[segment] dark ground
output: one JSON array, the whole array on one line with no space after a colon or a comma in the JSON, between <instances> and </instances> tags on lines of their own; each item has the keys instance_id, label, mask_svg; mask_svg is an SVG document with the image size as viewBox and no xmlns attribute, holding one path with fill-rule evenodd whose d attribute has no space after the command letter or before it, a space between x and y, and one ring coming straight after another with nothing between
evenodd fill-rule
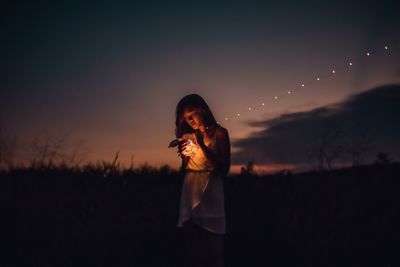
<instances>
[{"instance_id":1,"label":"dark ground","mask_svg":"<svg viewBox=\"0 0 400 267\"><path fill-rule=\"evenodd\" d=\"M182 177L173 172L126 172L121 175L103 176L99 170L91 169L76 171L59 169L14 170L10 173L1 173L2 186L0 194L3 199L2 237L5 247L2 251L0 266L158 266L184 266L182 259L184 255L181 233L176 226ZM225 258L227 267L242 266L400 266L400 163L379 166L375 165L332 171L295 174L282 174L262 177L246 176L233 176L225 178L227 233L225 237Z\"/></svg>"}]
</instances>

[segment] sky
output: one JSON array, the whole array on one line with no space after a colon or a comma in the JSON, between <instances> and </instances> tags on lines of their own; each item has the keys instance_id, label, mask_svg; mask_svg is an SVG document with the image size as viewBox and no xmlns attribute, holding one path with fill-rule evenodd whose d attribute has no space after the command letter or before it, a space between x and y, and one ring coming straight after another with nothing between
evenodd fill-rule
<instances>
[{"instance_id":1,"label":"sky","mask_svg":"<svg viewBox=\"0 0 400 267\"><path fill-rule=\"evenodd\" d=\"M327 123L335 121L335 128L347 133L360 128L355 121L366 116L375 118L361 123L366 130L380 129L373 137L387 142L374 142L374 148L369 148L369 161L380 149L396 157L400 148L399 142L393 137L400 130L395 126L400 78L400 18L397 13L400 8L398 1L305 1L51 1L8 1L1 7L0 122L3 135L17 136L17 157L27 161L32 155L33 140L44 140L45 136L55 139L66 135L65 147L91 151L85 157L85 161L113 160L117 151L122 165L129 166L132 159L135 166L145 163L155 166L167 164L177 169L181 163L176 151L166 147L174 137L175 108L180 99L189 93L197 93L206 100L220 125L228 130L231 142L232 160L231 172L238 172L243 164L254 160L259 171L272 172L282 169L300 170L310 165L309 150L317 145L310 136L320 136ZM349 157L334 160L339 165L351 161Z\"/></svg>"}]
</instances>

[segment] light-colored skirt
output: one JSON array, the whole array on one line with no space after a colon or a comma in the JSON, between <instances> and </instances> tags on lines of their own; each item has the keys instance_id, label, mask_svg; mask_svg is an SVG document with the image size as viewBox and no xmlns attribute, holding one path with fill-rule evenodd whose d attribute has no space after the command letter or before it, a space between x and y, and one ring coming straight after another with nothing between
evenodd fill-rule
<instances>
[{"instance_id":1,"label":"light-colored skirt","mask_svg":"<svg viewBox=\"0 0 400 267\"><path fill-rule=\"evenodd\" d=\"M199 226L211 232L219 234L225 234L225 229L226 225L225 218L224 195L223 179L214 172L208 171L197 171L187 170L184 177L182 187L178 223L177 227L182 227L184 222L190 219Z\"/></svg>"}]
</instances>

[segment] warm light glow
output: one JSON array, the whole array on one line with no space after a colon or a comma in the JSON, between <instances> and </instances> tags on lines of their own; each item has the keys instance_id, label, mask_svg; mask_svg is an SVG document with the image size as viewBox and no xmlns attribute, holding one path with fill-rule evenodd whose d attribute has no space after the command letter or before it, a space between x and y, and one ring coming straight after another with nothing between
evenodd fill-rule
<instances>
[{"instance_id":1,"label":"warm light glow","mask_svg":"<svg viewBox=\"0 0 400 267\"><path fill-rule=\"evenodd\" d=\"M335 70L332 70L333 75L335 72Z\"/></svg>"},{"instance_id":2,"label":"warm light glow","mask_svg":"<svg viewBox=\"0 0 400 267\"><path fill-rule=\"evenodd\" d=\"M388 50L388 47L387 46L383 47L386 49L384 50Z\"/></svg>"},{"instance_id":3,"label":"warm light glow","mask_svg":"<svg viewBox=\"0 0 400 267\"><path fill-rule=\"evenodd\" d=\"M370 53L368 52L365 54L368 56L370 56Z\"/></svg>"},{"instance_id":4,"label":"warm light glow","mask_svg":"<svg viewBox=\"0 0 400 267\"><path fill-rule=\"evenodd\" d=\"M262 105L264 106L265 104L263 101Z\"/></svg>"},{"instance_id":5,"label":"warm light glow","mask_svg":"<svg viewBox=\"0 0 400 267\"><path fill-rule=\"evenodd\" d=\"M275 99L278 99L277 95L276 97L275 95Z\"/></svg>"},{"instance_id":6,"label":"warm light glow","mask_svg":"<svg viewBox=\"0 0 400 267\"><path fill-rule=\"evenodd\" d=\"M318 81L321 79L318 77L317 80Z\"/></svg>"},{"instance_id":7,"label":"warm light glow","mask_svg":"<svg viewBox=\"0 0 400 267\"><path fill-rule=\"evenodd\" d=\"M249 110L251 110L251 107L249 107Z\"/></svg>"},{"instance_id":8,"label":"warm light glow","mask_svg":"<svg viewBox=\"0 0 400 267\"><path fill-rule=\"evenodd\" d=\"M352 62L350 62L349 65L352 66Z\"/></svg>"},{"instance_id":9,"label":"warm light glow","mask_svg":"<svg viewBox=\"0 0 400 267\"><path fill-rule=\"evenodd\" d=\"M291 91L288 91L288 94L291 94Z\"/></svg>"},{"instance_id":10,"label":"warm light glow","mask_svg":"<svg viewBox=\"0 0 400 267\"><path fill-rule=\"evenodd\" d=\"M186 144L185 150L182 151L182 154L186 156L194 156L197 152L198 148L195 143L192 139L192 137L187 137L188 140Z\"/></svg>"},{"instance_id":11,"label":"warm light glow","mask_svg":"<svg viewBox=\"0 0 400 267\"><path fill-rule=\"evenodd\" d=\"M262 175L273 174L283 170L295 170L296 166L295 164L284 164L274 163L270 163L268 164L255 164L254 167L254 172L259 175ZM244 168L244 165L237 164L233 165L233 163L230 168L230 173L233 174L240 174L242 169L243 166Z\"/></svg>"},{"instance_id":12,"label":"warm light glow","mask_svg":"<svg viewBox=\"0 0 400 267\"><path fill-rule=\"evenodd\" d=\"M306 85L304 84L300 85L303 87Z\"/></svg>"}]
</instances>

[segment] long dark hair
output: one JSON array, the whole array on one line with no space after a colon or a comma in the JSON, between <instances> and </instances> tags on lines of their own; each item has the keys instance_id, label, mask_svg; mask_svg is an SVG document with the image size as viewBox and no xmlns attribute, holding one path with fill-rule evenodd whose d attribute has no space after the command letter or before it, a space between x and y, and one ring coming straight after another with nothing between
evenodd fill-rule
<instances>
[{"instance_id":1,"label":"long dark hair","mask_svg":"<svg viewBox=\"0 0 400 267\"><path fill-rule=\"evenodd\" d=\"M176 123L175 134L177 138L181 137L184 133L191 133L195 130L185 121L183 117L183 113L185 108L197 108L201 110L205 126L207 127L213 125L217 123L208 105L205 101L200 95L196 94L190 94L183 97L178 103L176 109Z\"/></svg>"}]
</instances>

